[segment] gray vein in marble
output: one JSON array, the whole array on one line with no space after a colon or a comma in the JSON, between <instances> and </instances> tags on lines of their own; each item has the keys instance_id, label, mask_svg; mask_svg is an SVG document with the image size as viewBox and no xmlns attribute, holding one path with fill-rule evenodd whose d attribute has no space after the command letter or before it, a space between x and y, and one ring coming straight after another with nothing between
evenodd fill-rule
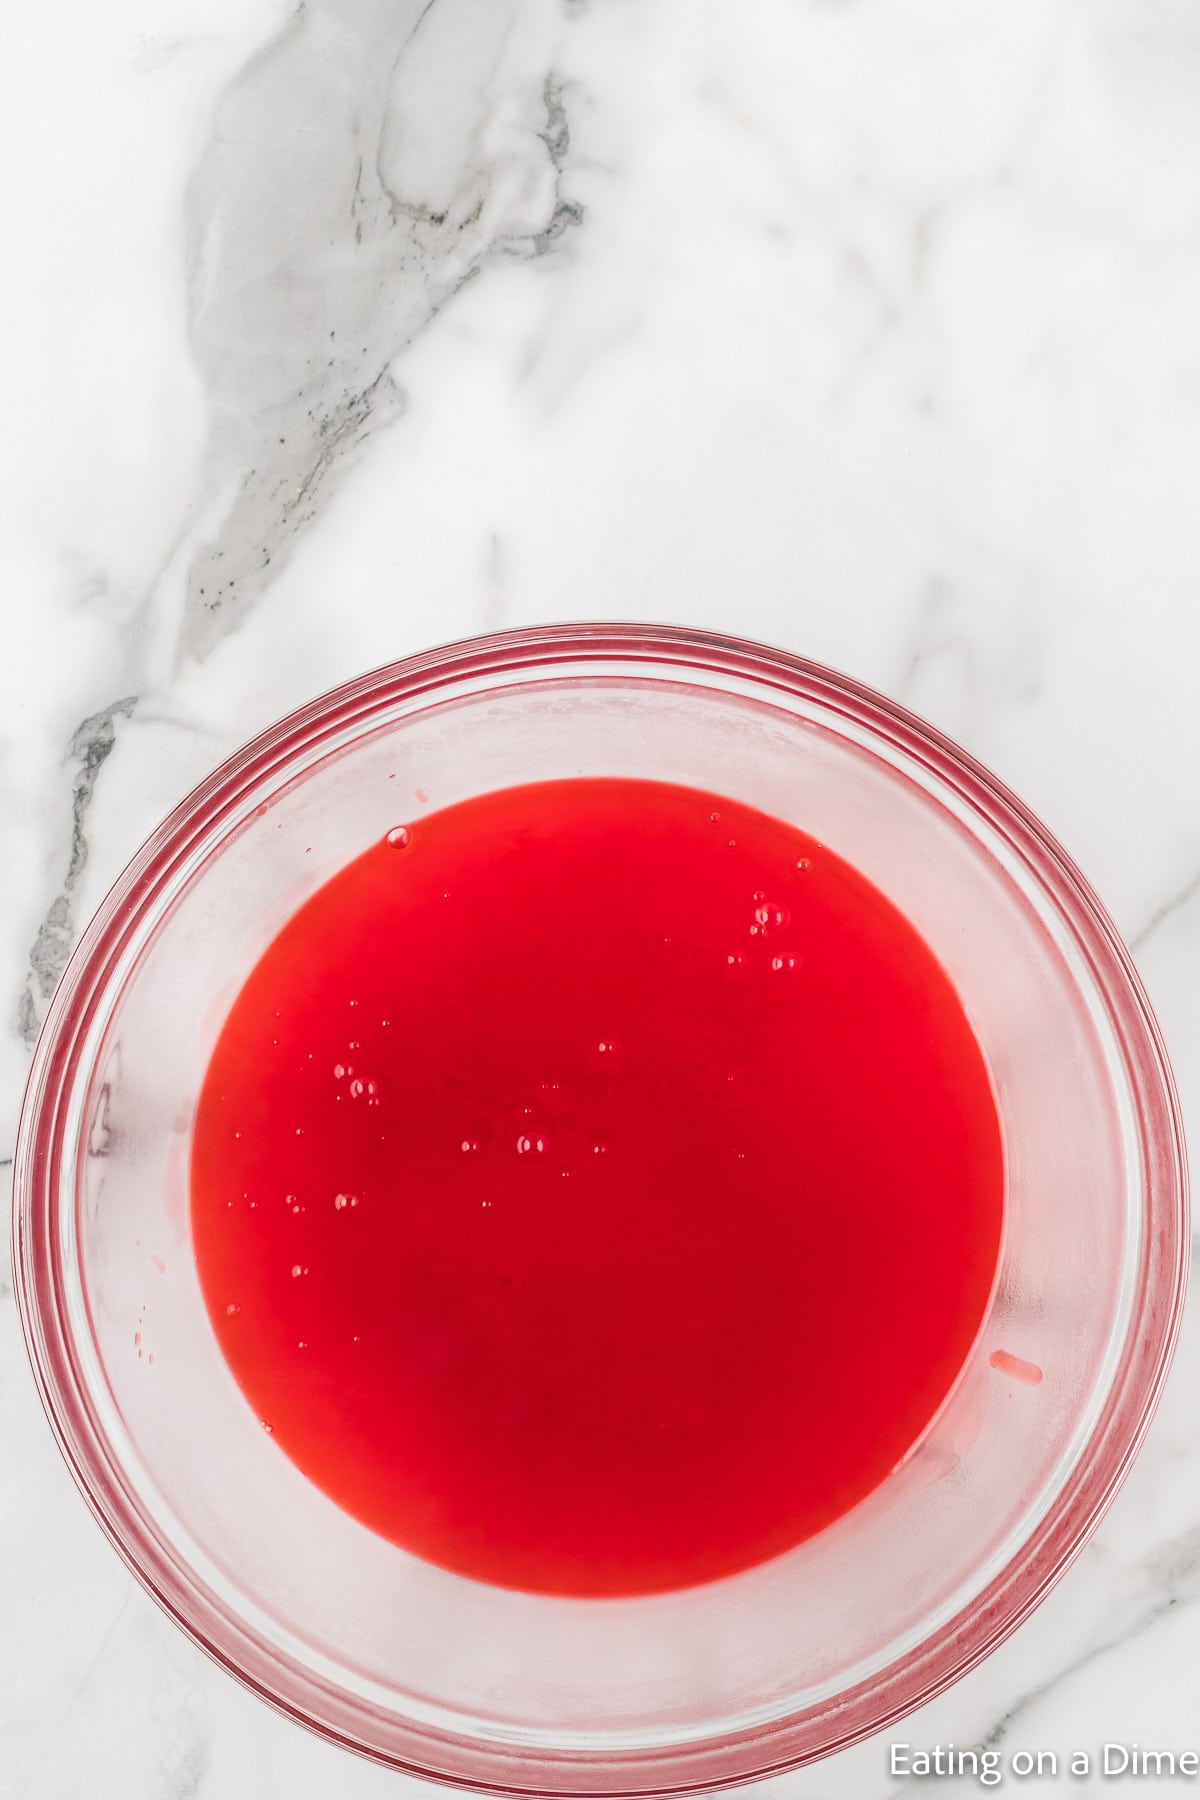
<instances>
[{"instance_id":1,"label":"gray vein in marble","mask_svg":"<svg viewBox=\"0 0 1200 1800\"><path fill-rule=\"evenodd\" d=\"M1142 949L1165 923L1190 905L1200 892L1200 869L1186 883L1159 905L1130 941L1130 947L1135 953Z\"/></svg>"},{"instance_id":2,"label":"gray vein in marble","mask_svg":"<svg viewBox=\"0 0 1200 1800\"><path fill-rule=\"evenodd\" d=\"M452 0L308 0L227 87L187 196L192 349L212 407L203 508L221 500L225 515L213 538L192 551L178 653L202 658L241 621L338 487L365 440L400 419L405 402L389 366L493 253L542 255L582 212L559 192L569 133L560 84L545 70L534 80L502 68L517 9L507 0L488 14L486 27ZM440 98L435 130L425 95L430 68L436 71ZM507 126L515 103L519 128Z\"/></svg>"},{"instance_id":3,"label":"gray vein in marble","mask_svg":"<svg viewBox=\"0 0 1200 1800\"><path fill-rule=\"evenodd\" d=\"M207 1723L193 1703L199 1689L194 1684L183 1696L178 1705L178 1723L169 1743L159 1760L159 1767L164 1779L159 1794L161 1800L195 1800L211 1762L211 1741Z\"/></svg>"},{"instance_id":4,"label":"gray vein in marble","mask_svg":"<svg viewBox=\"0 0 1200 1800\"><path fill-rule=\"evenodd\" d=\"M1020 566L998 560L988 546L967 541L947 548L957 558L968 552L976 568L973 578L977 584L982 558L987 560L1001 583L997 605L981 607L974 589L939 572L921 582L911 633L895 691L898 698L954 736L964 737L965 746L986 757L986 721L1003 704L1031 705L1039 699L1043 690L1042 643L1035 613L1018 601Z\"/></svg>"},{"instance_id":5,"label":"gray vein in marble","mask_svg":"<svg viewBox=\"0 0 1200 1800\"><path fill-rule=\"evenodd\" d=\"M964 633L957 632L946 624L951 604L949 584L940 576L931 576L925 584L919 602L912 637L912 646L897 689L901 698L906 697L916 686L926 665L932 658L943 658L953 654L961 665L963 683L969 679L972 649Z\"/></svg>"},{"instance_id":6,"label":"gray vein in marble","mask_svg":"<svg viewBox=\"0 0 1200 1800\"><path fill-rule=\"evenodd\" d=\"M485 557L484 586L484 603L480 620L480 629L484 634L500 630L503 625L507 602L507 557L505 543L498 531L493 530L489 536Z\"/></svg>"},{"instance_id":7,"label":"gray vein in marble","mask_svg":"<svg viewBox=\"0 0 1200 1800\"><path fill-rule=\"evenodd\" d=\"M1008 1738L1011 1728L1039 1702L1055 1693L1063 1684L1105 1656L1153 1630L1158 1622L1182 1607L1193 1605L1200 1596L1200 1527L1193 1527L1145 1558L1143 1566L1157 1592L1157 1596L1135 1614L1131 1621L1110 1633L1057 1671L1053 1676L1024 1692L975 1746L961 1746L981 1750L997 1748ZM890 1791L895 1793L921 1783L923 1777L911 1776Z\"/></svg>"},{"instance_id":8,"label":"gray vein in marble","mask_svg":"<svg viewBox=\"0 0 1200 1800\"><path fill-rule=\"evenodd\" d=\"M543 99L546 115L546 125L538 134L561 181L571 141L569 118L564 102L562 81L552 72L547 75L543 88ZM583 222L584 210L579 202L562 198L561 193L556 193L554 209L548 224L530 239L535 254L546 254L565 230Z\"/></svg>"},{"instance_id":9,"label":"gray vein in marble","mask_svg":"<svg viewBox=\"0 0 1200 1800\"><path fill-rule=\"evenodd\" d=\"M116 743L116 719L132 715L137 697L126 695L85 718L70 739L67 761L79 764L72 787L72 828L67 867L63 882L43 918L30 953L28 975L17 1005L17 1022L23 1041L30 1047L37 1035L41 1011L52 993L72 949L75 933L73 895L88 861L87 820L100 771Z\"/></svg>"},{"instance_id":10,"label":"gray vein in marble","mask_svg":"<svg viewBox=\"0 0 1200 1800\"><path fill-rule=\"evenodd\" d=\"M47 1733L39 1754L27 1774L24 1791L30 1792L39 1773L57 1745L60 1729L69 1718L77 1701L87 1687L104 1658L134 1595L133 1584L129 1583L114 1615L86 1665L59 1705L53 1726Z\"/></svg>"},{"instance_id":11,"label":"gray vein in marble","mask_svg":"<svg viewBox=\"0 0 1200 1800\"><path fill-rule=\"evenodd\" d=\"M210 404L210 433L197 517L224 516L210 541L182 543L188 573L176 658L203 657L242 621L336 491L368 437L401 419L406 403L390 364L495 253L541 256L583 215L560 191L570 132L561 83L551 70L503 66L517 12L516 0L500 0L485 28L456 0L303 0L279 33L246 64L223 93L186 197L191 345ZM68 758L78 762L67 872L38 929L16 1014L20 1035L29 1046L76 935L73 893L87 861L86 821L97 779L115 741L115 720L132 712L135 701L123 696L87 717L71 739ZM437 19L442 35L427 52L444 91L435 133L415 129L409 116L420 107L429 70L411 63Z\"/></svg>"}]
</instances>

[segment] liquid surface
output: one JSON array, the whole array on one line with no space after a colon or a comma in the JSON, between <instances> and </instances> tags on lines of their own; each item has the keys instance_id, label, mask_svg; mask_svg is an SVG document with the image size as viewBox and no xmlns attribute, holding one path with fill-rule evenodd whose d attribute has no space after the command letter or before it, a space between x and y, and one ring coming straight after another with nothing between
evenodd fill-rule
<instances>
[{"instance_id":1,"label":"liquid surface","mask_svg":"<svg viewBox=\"0 0 1200 1800\"><path fill-rule=\"evenodd\" d=\"M598 1595L651 1592L725 1576L793 1546L866 1495L920 1436L959 1371L990 1296L1001 1232L1004 1165L986 1067L949 979L905 919L846 863L787 825L717 797L671 786L614 779L566 781L503 791L405 823L326 883L270 945L237 998L206 1073L192 1140L191 1208L195 1258L214 1329L240 1386L277 1445L342 1508L415 1554L472 1578L528 1590Z\"/></svg>"}]
</instances>

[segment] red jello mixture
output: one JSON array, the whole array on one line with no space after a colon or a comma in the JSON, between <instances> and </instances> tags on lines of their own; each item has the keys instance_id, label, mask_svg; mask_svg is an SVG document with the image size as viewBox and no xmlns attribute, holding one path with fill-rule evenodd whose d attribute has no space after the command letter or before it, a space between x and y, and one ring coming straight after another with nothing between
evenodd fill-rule
<instances>
[{"instance_id":1,"label":"red jello mixture","mask_svg":"<svg viewBox=\"0 0 1200 1800\"><path fill-rule=\"evenodd\" d=\"M1002 1225L1003 1161L997 1114L983 1058L949 978L903 916L847 863L789 825L718 796L656 782L583 778L508 789L406 821L320 888L270 944L237 998L208 1067L195 1122L190 1192L195 1259L214 1328L242 1391L278 1447L343 1509L416 1555L470 1577L519 1589L588 1596L654 1592L725 1576L794 1546L869 1493L919 1437L954 1381L978 1329L994 1279Z\"/></svg>"}]
</instances>

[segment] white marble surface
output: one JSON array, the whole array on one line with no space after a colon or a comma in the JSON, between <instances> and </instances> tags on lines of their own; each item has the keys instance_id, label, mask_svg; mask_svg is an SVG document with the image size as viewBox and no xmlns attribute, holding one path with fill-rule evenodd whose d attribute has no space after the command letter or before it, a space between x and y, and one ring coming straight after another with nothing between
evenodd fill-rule
<instances>
[{"instance_id":1,"label":"white marble surface","mask_svg":"<svg viewBox=\"0 0 1200 1800\"><path fill-rule=\"evenodd\" d=\"M29 1045L68 947L109 882L163 810L241 739L318 689L429 643L502 625L585 616L692 621L777 641L851 672L927 714L1008 779L1075 853L1132 941L1162 1018L1194 1131L1200 1102L1200 528L1200 15L1180 0L474 0L70 0L11 14L4 75L0 679L0 1156L9 1156ZM279 1720L196 1653L123 1572L71 1487L34 1398L4 1264L0 1289L0 1795L17 1800L367 1800L421 1785L358 1762ZM1200 1652L1200 1338L1192 1306L1168 1396L1134 1474L1093 1544L1053 1596L1005 1648L897 1734L916 1744L1200 1746L1194 1672ZM798 1800L880 1800L897 1787L878 1739L772 1788ZM1176 1786L1124 1779L1121 1793Z\"/></svg>"}]
</instances>

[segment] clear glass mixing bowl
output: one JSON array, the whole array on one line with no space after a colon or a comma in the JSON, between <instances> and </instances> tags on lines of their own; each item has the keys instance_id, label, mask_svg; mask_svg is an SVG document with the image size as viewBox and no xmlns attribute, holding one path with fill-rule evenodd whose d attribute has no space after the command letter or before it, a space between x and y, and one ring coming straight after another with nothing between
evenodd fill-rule
<instances>
[{"instance_id":1,"label":"clear glass mixing bowl","mask_svg":"<svg viewBox=\"0 0 1200 1800\"><path fill-rule=\"evenodd\" d=\"M137 855L92 921L54 999L31 1072L16 1161L15 1270L32 1362L61 1450L103 1527L138 1578L195 1640L265 1699L327 1736L393 1765L466 1786L529 1794L659 1794L703 1790L810 1761L883 1727L963 1674L1031 1611L1091 1532L1133 1458L1162 1385L1179 1319L1188 1246L1182 1133L1168 1065L1146 998L1116 932L1078 871L1022 805L969 757L899 708L846 679L774 649L671 628L598 625L525 630L444 648L369 675L307 705L239 751L181 804ZM595 1601L525 1595L475 1583L425 1564L354 1522L304 1479L259 1427L223 1360L207 1321L190 1249L186 1176L194 1102L219 1026L242 980L283 922L317 885L402 818L508 784L584 774L647 777L713 790L800 825L856 866L912 919L954 980L991 1067L1008 1161L1005 1251L992 1306L965 1373L923 1440L870 1497L810 1542L737 1577L661 1597Z\"/></svg>"}]
</instances>

